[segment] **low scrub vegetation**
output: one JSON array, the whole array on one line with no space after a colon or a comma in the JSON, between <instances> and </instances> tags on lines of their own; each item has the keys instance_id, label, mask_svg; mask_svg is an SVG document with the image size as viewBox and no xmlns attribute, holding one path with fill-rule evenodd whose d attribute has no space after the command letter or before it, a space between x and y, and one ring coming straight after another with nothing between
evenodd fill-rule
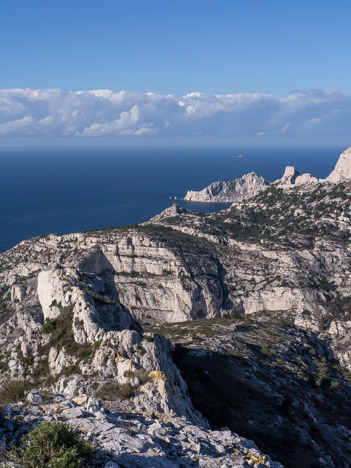
<instances>
[{"instance_id":1,"label":"low scrub vegetation","mask_svg":"<svg viewBox=\"0 0 351 468\"><path fill-rule=\"evenodd\" d=\"M31 388L31 384L25 380L10 380L2 385L0 389L0 404L9 404L14 403L23 399L25 395L25 392Z\"/></svg>"},{"instance_id":2,"label":"low scrub vegetation","mask_svg":"<svg viewBox=\"0 0 351 468\"><path fill-rule=\"evenodd\" d=\"M118 400L124 400L130 398L132 395L133 390L131 384L127 383L121 384L115 381L109 381L103 385L98 389L96 393L96 397L100 398L103 400L113 401Z\"/></svg>"},{"instance_id":3,"label":"low scrub vegetation","mask_svg":"<svg viewBox=\"0 0 351 468\"><path fill-rule=\"evenodd\" d=\"M137 369L133 371L131 370L129 370L124 372L124 377L134 378L138 378L138 379L141 385L142 384L146 383L149 377L149 371L148 371L144 369Z\"/></svg>"},{"instance_id":4,"label":"low scrub vegetation","mask_svg":"<svg viewBox=\"0 0 351 468\"><path fill-rule=\"evenodd\" d=\"M41 351L45 355L49 349L53 347L59 350L64 348L67 353L76 357L80 360L86 360L92 355L92 345L88 343L81 344L76 342L74 339L74 335L72 326L73 318L73 306L62 308L61 314L55 319L47 319L44 324L42 330L43 333L51 334L51 336L48 345Z\"/></svg>"},{"instance_id":5,"label":"low scrub vegetation","mask_svg":"<svg viewBox=\"0 0 351 468\"><path fill-rule=\"evenodd\" d=\"M84 466L92 466L93 460L95 456L96 450L87 443L81 439L80 433L65 423L51 422L43 422L32 430L26 437L22 438L20 447L10 452L8 458L19 467L26 468L80 468Z\"/></svg>"}]
</instances>

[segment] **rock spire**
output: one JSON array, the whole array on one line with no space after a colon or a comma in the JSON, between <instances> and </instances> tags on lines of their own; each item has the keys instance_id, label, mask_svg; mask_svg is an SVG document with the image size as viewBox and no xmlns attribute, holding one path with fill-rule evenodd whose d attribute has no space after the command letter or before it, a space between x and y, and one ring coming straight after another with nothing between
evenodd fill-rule
<instances>
[{"instance_id":1,"label":"rock spire","mask_svg":"<svg viewBox=\"0 0 351 468\"><path fill-rule=\"evenodd\" d=\"M326 181L334 183L338 183L347 180L351 180L351 146L341 153L339 160L338 160L334 169L331 173L327 178Z\"/></svg>"}]
</instances>

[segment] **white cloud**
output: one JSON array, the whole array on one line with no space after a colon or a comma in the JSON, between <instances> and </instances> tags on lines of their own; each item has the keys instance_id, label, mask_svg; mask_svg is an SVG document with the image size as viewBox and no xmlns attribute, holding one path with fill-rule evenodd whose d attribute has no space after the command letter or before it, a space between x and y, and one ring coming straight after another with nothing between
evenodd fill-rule
<instances>
[{"instance_id":1,"label":"white cloud","mask_svg":"<svg viewBox=\"0 0 351 468\"><path fill-rule=\"evenodd\" d=\"M0 134L5 135L15 135L19 133L20 134L24 132L28 134L28 132L30 132L31 127L34 123L34 119L30 116L26 116L21 119L18 119L6 122L0 124Z\"/></svg>"},{"instance_id":2,"label":"white cloud","mask_svg":"<svg viewBox=\"0 0 351 468\"><path fill-rule=\"evenodd\" d=\"M192 92L180 98L152 93L132 93L124 91L98 90L68 92L57 89L32 90L28 89L2 89L0 93L0 135L16 135L91 136L180 136L245 137L290 135L288 137L333 136L349 137L351 117L351 94L327 90L307 90L299 91L283 96L268 94L253 94L243 93L220 95Z\"/></svg>"},{"instance_id":3,"label":"white cloud","mask_svg":"<svg viewBox=\"0 0 351 468\"><path fill-rule=\"evenodd\" d=\"M140 129L141 127L137 125L139 120L139 116L140 114L138 106L134 105L129 111L124 111L120 113L119 118L109 121L101 123L95 123L85 128L81 134L77 131L76 135L89 136L102 136L111 135L115 136L122 135L131 135Z\"/></svg>"},{"instance_id":4,"label":"white cloud","mask_svg":"<svg viewBox=\"0 0 351 468\"><path fill-rule=\"evenodd\" d=\"M290 122L287 122L281 129L281 133L285 133L288 129L290 126Z\"/></svg>"}]
</instances>

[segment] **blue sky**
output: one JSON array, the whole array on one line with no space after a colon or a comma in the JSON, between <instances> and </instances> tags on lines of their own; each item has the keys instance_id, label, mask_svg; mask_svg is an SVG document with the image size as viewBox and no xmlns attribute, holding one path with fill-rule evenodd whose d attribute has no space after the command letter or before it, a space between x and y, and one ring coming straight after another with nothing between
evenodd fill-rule
<instances>
[{"instance_id":1,"label":"blue sky","mask_svg":"<svg viewBox=\"0 0 351 468\"><path fill-rule=\"evenodd\" d=\"M274 136L279 131L292 138L297 135L305 139L310 134L295 130L323 120L319 135L325 135L326 120L333 127L330 135L338 137L340 121L350 118L351 68L350 54L351 39L350 32L351 2L342 0L281 1L277 0L173 0L68 0L1 0L0 54L1 58L0 89L27 88L43 90L53 88L61 90L60 96L9 96L5 91L0 98L0 135L42 135L46 134L78 136L151 135L179 136L189 127L187 121L182 127L179 123L178 106L201 119L193 126L193 136L206 135L216 119L217 136ZM202 108L217 95L261 95L261 99L246 98L241 119L237 104L230 103L231 116L234 104L236 116L228 127L224 119L229 105L215 107L216 118L194 111L182 103L182 98L192 92L201 92ZM64 92L97 89L110 89L117 95L122 89L131 95L123 105L121 97L112 99L114 105L106 103L106 96L88 104L85 99ZM296 96L296 90L323 90L318 96L308 91L308 110L301 112L301 95L293 116L289 100L289 116L277 101L287 96ZM73 114L88 106L90 119L82 118L79 125L68 123L65 129L57 125L57 115L67 111L67 105ZM148 91L161 96L156 105L154 100L145 105ZM141 124L125 131L127 119ZM169 93L177 99L173 103L165 98ZM270 117L270 125L264 125L267 111ZM257 125L249 129L252 115ZM266 102L264 94L276 96ZM314 128L310 136L319 137ZM56 118L49 112L54 108ZM343 126L343 137L348 136ZM347 95L344 102L341 92ZM240 122L247 122L245 129ZM331 96L326 90L334 90ZM59 109L59 98L63 108Z\"/></svg>"},{"instance_id":2,"label":"blue sky","mask_svg":"<svg viewBox=\"0 0 351 468\"><path fill-rule=\"evenodd\" d=\"M351 91L350 30L351 2L340 0L281 1L277 0L123 0L2 0L0 38L1 62L0 88L60 88L66 90L82 90L105 88L140 92L171 93L179 96L194 91L213 93L257 92L262 93L287 93L297 89L315 88Z\"/></svg>"}]
</instances>

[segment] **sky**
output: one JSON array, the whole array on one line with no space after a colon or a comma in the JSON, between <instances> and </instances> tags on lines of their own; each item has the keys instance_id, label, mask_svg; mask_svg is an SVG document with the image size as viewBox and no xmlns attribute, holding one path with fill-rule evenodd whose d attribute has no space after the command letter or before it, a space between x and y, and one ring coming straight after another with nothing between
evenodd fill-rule
<instances>
[{"instance_id":1,"label":"sky","mask_svg":"<svg viewBox=\"0 0 351 468\"><path fill-rule=\"evenodd\" d=\"M350 34L351 2L347 0L291 0L287 1L271 0L98 0L1 0L0 55L0 144L13 138L78 138L90 137L181 138L248 138L256 141L337 139L347 142L351 125L351 38Z\"/></svg>"}]
</instances>

